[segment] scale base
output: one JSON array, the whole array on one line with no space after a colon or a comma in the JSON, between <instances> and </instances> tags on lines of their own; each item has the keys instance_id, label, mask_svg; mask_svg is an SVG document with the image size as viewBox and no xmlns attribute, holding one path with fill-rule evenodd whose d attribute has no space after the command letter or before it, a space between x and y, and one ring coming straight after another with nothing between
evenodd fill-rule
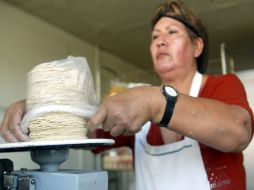
<instances>
[{"instance_id":1,"label":"scale base","mask_svg":"<svg viewBox=\"0 0 254 190\"><path fill-rule=\"evenodd\" d=\"M20 171L15 171L11 173L4 176L4 185L6 189L19 190L60 190L101 190L108 190L108 175L106 171L82 171L62 170L55 172L45 172L30 170L18 170Z\"/></svg>"},{"instance_id":2,"label":"scale base","mask_svg":"<svg viewBox=\"0 0 254 190\"><path fill-rule=\"evenodd\" d=\"M80 148L89 150L94 147L111 145L115 143L115 141L111 139L79 139L77 140L54 141L32 142L23 142L0 144L0 152L7 152L30 151L32 160L40 165L41 170L29 170L23 169L19 171L3 172L4 176L4 185L5 189L12 190L108 190L108 175L106 171L85 171L63 170L58 170L60 164L65 161L68 157L68 152L69 148ZM4 170L9 171L5 167ZM1 189L1 183L0 186Z\"/></svg>"}]
</instances>

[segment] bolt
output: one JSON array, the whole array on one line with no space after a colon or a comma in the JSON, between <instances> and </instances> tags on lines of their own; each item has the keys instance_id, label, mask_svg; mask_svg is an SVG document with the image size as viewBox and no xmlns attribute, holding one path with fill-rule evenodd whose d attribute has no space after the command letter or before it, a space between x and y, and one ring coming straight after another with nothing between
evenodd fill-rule
<instances>
[{"instance_id":1,"label":"bolt","mask_svg":"<svg viewBox=\"0 0 254 190\"><path fill-rule=\"evenodd\" d=\"M31 184L34 185L35 184L35 180L33 179L31 179Z\"/></svg>"}]
</instances>

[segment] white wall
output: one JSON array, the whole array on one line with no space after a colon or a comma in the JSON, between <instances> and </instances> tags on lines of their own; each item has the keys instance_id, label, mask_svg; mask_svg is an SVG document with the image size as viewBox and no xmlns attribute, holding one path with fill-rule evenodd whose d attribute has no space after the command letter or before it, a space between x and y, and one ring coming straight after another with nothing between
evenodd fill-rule
<instances>
[{"instance_id":1,"label":"white wall","mask_svg":"<svg viewBox=\"0 0 254 190\"><path fill-rule=\"evenodd\" d=\"M254 188L254 180L253 182L254 176L254 140L252 140L252 141L245 151L244 152L244 162L247 174L247 190L253 190ZM254 70L250 70L246 71L242 71L237 73L237 74L243 83L245 87L246 90L249 103L253 111L254 109Z\"/></svg>"},{"instance_id":2,"label":"white wall","mask_svg":"<svg viewBox=\"0 0 254 190\"><path fill-rule=\"evenodd\" d=\"M25 98L26 90L26 73L30 71L34 66L41 63L64 58L69 55L78 56L85 56L89 62L92 72L95 72L94 62L95 58L95 48L94 46L71 35L37 18L9 5L2 1L0 1L0 21L1 25L0 30L0 106L0 116L2 117L4 107L5 108L13 102ZM69 160L62 166L69 168L78 169L86 168L91 169L94 165L94 156L88 151L72 150ZM118 72L131 72L137 69L137 68L125 61L118 58L105 51L101 51L99 59L101 65L105 65L114 69ZM18 169L22 167L33 168L37 168L37 165L31 162L29 152L22 153L0 153L0 158L4 158L8 157L14 160L15 169Z\"/></svg>"},{"instance_id":3,"label":"white wall","mask_svg":"<svg viewBox=\"0 0 254 190\"><path fill-rule=\"evenodd\" d=\"M247 190L253 190L254 188L254 180L253 182L254 176L254 166L253 162L254 154L254 141L253 139L251 143L244 152L244 160L245 166L247 173ZM253 111L254 109L254 70L250 70L246 71L238 72L237 74L240 78L244 85L246 90L249 103L252 108Z\"/></svg>"}]
</instances>

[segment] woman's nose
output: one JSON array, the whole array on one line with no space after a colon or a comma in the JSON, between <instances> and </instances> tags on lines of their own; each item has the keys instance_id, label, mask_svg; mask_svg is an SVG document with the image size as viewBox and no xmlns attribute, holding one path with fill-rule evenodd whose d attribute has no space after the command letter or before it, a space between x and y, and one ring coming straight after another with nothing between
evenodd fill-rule
<instances>
[{"instance_id":1,"label":"woman's nose","mask_svg":"<svg viewBox=\"0 0 254 190\"><path fill-rule=\"evenodd\" d=\"M158 40L157 43L158 48L159 47L163 46L167 46L168 44L165 38L166 37L161 36Z\"/></svg>"}]
</instances>

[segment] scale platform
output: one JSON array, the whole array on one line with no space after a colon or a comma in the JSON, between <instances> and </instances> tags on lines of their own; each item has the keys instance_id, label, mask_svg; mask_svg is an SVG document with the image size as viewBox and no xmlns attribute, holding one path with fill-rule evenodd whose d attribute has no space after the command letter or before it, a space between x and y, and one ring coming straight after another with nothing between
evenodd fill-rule
<instances>
[{"instance_id":1,"label":"scale platform","mask_svg":"<svg viewBox=\"0 0 254 190\"><path fill-rule=\"evenodd\" d=\"M71 148L90 149L100 146L105 146L112 145L116 142L112 139L78 139L76 140L66 140L46 141L34 141L24 142L6 143L0 144L0 152L16 152L23 151L42 150L55 149Z\"/></svg>"}]
</instances>

